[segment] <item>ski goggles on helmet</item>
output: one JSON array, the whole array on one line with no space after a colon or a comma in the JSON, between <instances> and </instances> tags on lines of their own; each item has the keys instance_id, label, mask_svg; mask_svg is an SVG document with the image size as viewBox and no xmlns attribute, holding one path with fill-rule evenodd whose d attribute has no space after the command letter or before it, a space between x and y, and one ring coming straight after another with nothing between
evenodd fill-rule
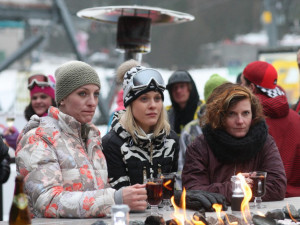
<instances>
[{"instance_id":1,"label":"ski goggles on helmet","mask_svg":"<svg viewBox=\"0 0 300 225\"><path fill-rule=\"evenodd\" d=\"M151 84L153 84L159 89L163 92L166 88L164 81L161 75L157 70L149 68L147 68L145 69L140 70L135 74L134 74L129 82L125 88L123 96L125 97L131 91L137 91L142 90L146 88Z\"/></svg>"},{"instance_id":2,"label":"ski goggles on helmet","mask_svg":"<svg viewBox=\"0 0 300 225\"><path fill-rule=\"evenodd\" d=\"M52 83L47 75L41 74L33 74L35 75L31 75L28 79L28 89L32 89L34 86L35 85L42 87L52 86L51 83Z\"/></svg>"}]
</instances>

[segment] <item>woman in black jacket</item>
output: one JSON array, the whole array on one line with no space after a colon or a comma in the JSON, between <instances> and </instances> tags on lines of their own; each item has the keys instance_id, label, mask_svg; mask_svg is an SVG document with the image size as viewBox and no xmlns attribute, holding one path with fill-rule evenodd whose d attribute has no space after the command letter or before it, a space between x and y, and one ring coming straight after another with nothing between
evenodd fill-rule
<instances>
[{"instance_id":1,"label":"woman in black jacket","mask_svg":"<svg viewBox=\"0 0 300 225\"><path fill-rule=\"evenodd\" d=\"M108 175L111 186L116 189L138 183L145 183L146 179L150 177L156 177L161 173L177 172L178 153L179 149L178 142L178 138L175 132L171 130L163 104L165 85L162 76L157 70L136 65L134 60L130 60L121 65L123 72L118 71L119 79L123 81L123 91L124 89L123 99L126 110L120 111L115 113L112 123L112 127L109 133L104 136L102 140L103 147L108 167ZM123 68L127 66L127 70Z\"/></svg>"}]
</instances>

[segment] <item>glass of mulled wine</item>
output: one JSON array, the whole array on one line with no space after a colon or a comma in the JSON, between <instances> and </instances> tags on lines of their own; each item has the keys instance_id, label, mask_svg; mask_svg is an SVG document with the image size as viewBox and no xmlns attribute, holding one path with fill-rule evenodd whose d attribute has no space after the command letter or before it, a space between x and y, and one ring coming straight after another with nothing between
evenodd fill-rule
<instances>
[{"instance_id":1,"label":"glass of mulled wine","mask_svg":"<svg viewBox=\"0 0 300 225\"><path fill-rule=\"evenodd\" d=\"M146 186L147 196L147 200L151 207L151 211L150 215L155 216L160 216L160 214L158 212L158 206L161 202L163 198L163 179L159 178L150 178L148 179L147 180Z\"/></svg>"},{"instance_id":2,"label":"glass of mulled wine","mask_svg":"<svg viewBox=\"0 0 300 225\"><path fill-rule=\"evenodd\" d=\"M163 180L163 205L164 205L163 209L167 211L171 211L171 207L172 205L170 200L171 198L174 194L175 175L174 173L173 173L165 173L161 175L161 177Z\"/></svg>"},{"instance_id":3,"label":"glass of mulled wine","mask_svg":"<svg viewBox=\"0 0 300 225\"><path fill-rule=\"evenodd\" d=\"M261 204L262 200L261 197L263 197L265 195L266 191L266 180L267 172L257 171L253 171L255 172L250 172L250 178L253 180L252 193L255 198L254 201L254 207L259 209L260 208L265 208L266 206Z\"/></svg>"}]
</instances>

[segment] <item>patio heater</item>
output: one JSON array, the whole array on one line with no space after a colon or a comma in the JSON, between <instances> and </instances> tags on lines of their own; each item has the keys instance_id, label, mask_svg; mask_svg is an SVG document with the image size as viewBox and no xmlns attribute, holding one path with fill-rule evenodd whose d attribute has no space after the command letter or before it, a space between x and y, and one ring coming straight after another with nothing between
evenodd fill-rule
<instances>
[{"instance_id":1,"label":"patio heater","mask_svg":"<svg viewBox=\"0 0 300 225\"><path fill-rule=\"evenodd\" d=\"M184 13L156 7L152 7L135 5L126 5L124 6L110 6L89 8L81 10L77 14L78 17L85 18L107 23L117 24L117 45L116 47L118 51L125 53L124 60L133 59L141 62L142 54L150 53L151 49L150 36L151 25L166 24L176 24L194 20L194 16Z\"/></svg>"},{"instance_id":2,"label":"patio heater","mask_svg":"<svg viewBox=\"0 0 300 225\"><path fill-rule=\"evenodd\" d=\"M116 49L124 54L124 61L131 59L134 59L140 62L142 61L142 54L150 53L151 49L150 37L151 25L177 24L194 20L194 16L185 13L154 7L134 5L126 5L122 6L110 6L89 8L78 11L76 16L80 17L106 23L117 24L117 28ZM105 101L99 101L98 105L104 112L108 112L112 104L112 101L117 92L117 83L114 79L109 92ZM100 120L95 123L103 123Z\"/></svg>"}]
</instances>

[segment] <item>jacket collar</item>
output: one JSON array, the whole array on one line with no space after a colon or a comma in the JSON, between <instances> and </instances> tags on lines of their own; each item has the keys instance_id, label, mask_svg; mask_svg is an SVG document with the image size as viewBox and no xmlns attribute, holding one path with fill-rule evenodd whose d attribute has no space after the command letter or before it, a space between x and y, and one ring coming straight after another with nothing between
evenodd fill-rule
<instances>
[{"instance_id":1,"label":"jacket collar","mask_svg":"<svg viewBox=\"0 0 300 225\"><path fill-rule=\"evenodd\" d=\"M268 135L268 129L266 124L264 120L258 122L251 126L246 136L241 138L236 138L232 136L222 129L213 129L209 124L204 126L202 130L205 138L209 146L217 159L221 162L226 164L231 163L242 163L250 160L258 154L262 149L264 145Z\"/></svg>"},{"instance_id":2,"label":"jacket collar","mask_svg":"<svg viewBox=\"0 0 300 225\"><path fill-rule=\"evenodd\" d=\"M287 116L289 112L289 106L286 95L276 96L278 97L271 98L265 95L265 94L258 93L256 94L262 104L263 108L264 115L271 118L281 118Z\"/></svg>"}]
</instances>

